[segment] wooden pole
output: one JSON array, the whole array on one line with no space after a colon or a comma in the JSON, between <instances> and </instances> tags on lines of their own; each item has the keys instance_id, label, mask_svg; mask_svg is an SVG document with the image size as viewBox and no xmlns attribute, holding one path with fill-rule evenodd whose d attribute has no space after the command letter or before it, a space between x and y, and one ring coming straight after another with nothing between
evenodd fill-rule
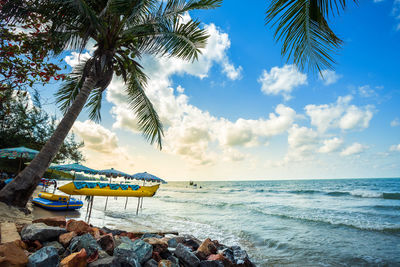
<instances>
[{"instance_id":1,"label":"wooden pole","mask_svg":"<svg viewBox=\"0 0 400 267\"><path fill-rule=\"evenodd\" d=\"M142 210L143 202L143 196L141 199L141 203L140 207ZM145 184L145 179L143 185L144 187Z\"/></svg>"},{"instance_id":2,"label":"wooden pole","mask_svg":"<svg viewBox=\"0 0 400 267\"><path fill-rule=\"evenodd\" d=\"M127 205L128 201L128 197L126 197L125 210L126 210Z\"/></svg>"},{"instance_id":3,"label":"wooden pole","mask_svg":"<svg viewBox=\"0 0 400 267\"><path fill-rule=\"evenodd\" d=\"M91 197L91 202L89 214L88 218L87 223L89 223L91 216L93 204L94 196Z\"/></svg>"},{"instance_id":4,"label":"wooden pole","mask_svg":"<svg viewBox=\"0 0 400 267\"><path fill-rule=\"evenodd\" d=\"M106 198L105 208L104 206L104 210L105 212L107 207L108 201L108 195ZM110 178L109 183L111 183L111 175Z\"/></svg>"},{"instance_id":5,"label":"wooden pole","mask_svg":"<svg viewBox=\"0 0 400 267\"><path fill-rule=\"evenodd\" d=\"M138 201L136 214L137 216L138 214L140 202L140 198L139 196Z\"/></svg>"}]
</instances>

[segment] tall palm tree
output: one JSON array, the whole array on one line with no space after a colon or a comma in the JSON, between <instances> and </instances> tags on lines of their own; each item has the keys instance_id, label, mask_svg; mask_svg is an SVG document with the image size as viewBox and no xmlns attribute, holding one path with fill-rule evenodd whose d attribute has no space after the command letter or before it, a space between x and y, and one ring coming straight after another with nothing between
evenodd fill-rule
<instances>
[{"instance_id":1,"label":"tall palm tree","mask_svg":"<svg viewBox=\"0 0 400 267\"><path fill-rule=\"evenodd\" d=\"M339 14L345 9L349 1L343 0L271 0L266 13L266 23L276 28L274 35L277 41L282 41L281 54L286 57L288 61L291 60L301 69L309 68L310 70L319 72L326 68L332 69L335 61L332 55L337 53L343 42L333 31L328 24L328 18ZM354 2L357 3L357 0L349 0Z\"/></svg>"},{"instance_id":2,"label":"tall palm tree","mask_svg":"<svg viewBox=\"0 0 400 267\"><path fill-rule=\"evenodd\" d=\"M160 120L152 104L145 94L146 76L137 60L144 54L171 56L187 60L196 60L208 37L207 32L199 27L200 22L192 20L183 21L182 16L186 12L197 9L209 9L219 7L223 0L170 0L166 1L150 0L43 0L36 2L41 6L35 12L42 12L51 23L51 32L57 41L65 47L83 50L92 39L95 43L95 50L92 56L75 68L68 80L60 89L57 94L57 99L65 114L54 133L28 167L23 170L16 178L0 191L0 201L16 206L24 207L39 182L41 177L53 159L84 106L88 107L90 119L99 120L102 96L110 83L114 75L122 77L126 85L126 92L133 110L138 118L138 124L144 136L152 143L156 142L161 150L163 132Z\"/></svg>"}]
</instances>

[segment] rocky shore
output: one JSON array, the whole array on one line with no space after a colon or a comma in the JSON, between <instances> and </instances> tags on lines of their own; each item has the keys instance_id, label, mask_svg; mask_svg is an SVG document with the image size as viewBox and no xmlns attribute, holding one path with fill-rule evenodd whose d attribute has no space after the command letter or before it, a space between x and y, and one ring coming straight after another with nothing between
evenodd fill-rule
<instances>
[{"instance_id":1,"label":"rocky shore","mask_svg":"<svg viewBox=\"0 0 400 267\"><path fill-rule=\"evenodd\" d=\"M2 224L1 227L7 227L7 232L1 231L0 258L0 266L21 266L44 267L58 266L63 267L79 267L83 266L94 267L103 267L107 266L116 267L123 266L142 267L180 267L199 266L203 267L242 266L255 266L250 260L246 252L238 246L227 247L216 240L207 239L203 241L188 235L181 236L176 233L156 233L128 232L121 230L95 227L84 222L71 219L67 221L63 216L36 219L32 224Z\"/></svg>"}]
</instances>

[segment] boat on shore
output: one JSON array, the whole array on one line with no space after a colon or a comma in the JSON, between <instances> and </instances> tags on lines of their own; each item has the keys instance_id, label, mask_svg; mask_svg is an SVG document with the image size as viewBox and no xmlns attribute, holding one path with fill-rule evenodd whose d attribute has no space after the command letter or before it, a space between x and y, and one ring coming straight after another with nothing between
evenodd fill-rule
<instances>
[{"instance_id":1,"label":"boat on shore","mask_svg":"<svg viewBox=\"0 0 400 267\"><path fill-rule=\"evenodd\" d=\"M154 196L160 185L158 184L151 186L144 186L124 184L101 183L99 182L70 182L57 189L69 195L75 195L98 196L107 196L130 197L150 197Z\"/></svg>"},{"instance_id":2,"label":"boat on shore","mask_svg":"<svg viewBox=\"0 0 400 267\"><path fill-rule=\"evenodd\" d=\"M50 193L44 192L38 193L38 197L33 199L32 202L35 205L48 210L62 211L69 210L74 210L79 209L83 206L83 202L80 200L75 199L65 195L58 195Z\"/></svg>"}]
</instances>

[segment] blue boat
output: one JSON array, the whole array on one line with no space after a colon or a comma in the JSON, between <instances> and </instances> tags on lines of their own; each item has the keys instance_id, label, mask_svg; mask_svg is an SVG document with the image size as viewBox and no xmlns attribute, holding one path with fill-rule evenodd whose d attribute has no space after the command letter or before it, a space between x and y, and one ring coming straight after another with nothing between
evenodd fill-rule
<instances>
[{"instance_id":1,"label":"blue boat","mask_svg":"<svg viewBox=\"0 0 400 267\"><path fill-rule=\"evenodd\" d=\"M67 196L54 195L49 193L45 193L43 192L39 194L39 197L33 199L32 201L35 205L43 208L49 210L63 211L68 210L74 210L79 209L83 206L83 202L74 198L70 198Z\"/></svg>"}]
</instances>

